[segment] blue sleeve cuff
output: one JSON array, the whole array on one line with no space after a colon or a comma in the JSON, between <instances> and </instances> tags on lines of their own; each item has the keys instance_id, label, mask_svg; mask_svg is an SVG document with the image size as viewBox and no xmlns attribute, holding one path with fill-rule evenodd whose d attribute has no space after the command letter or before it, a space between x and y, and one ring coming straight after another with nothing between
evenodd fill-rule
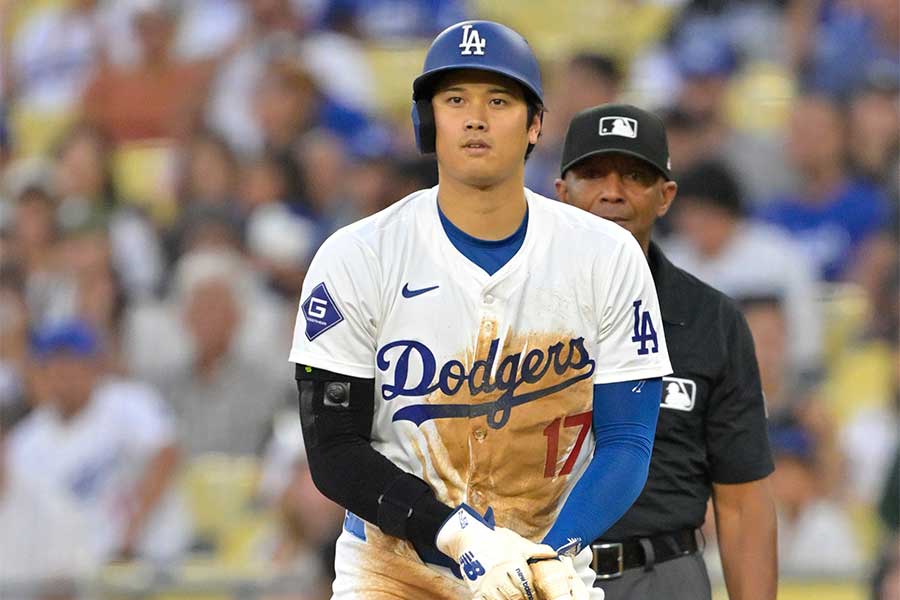
<instances>
[{"instance_id":1,"label":"blue sleeve cuff","mask_svg":"<svg viewBox=\"0 0 900 600\"><path fill-rule=\"evenodd\" d=\"M621 518L638 497L646 482L659 410L662 387L661 378L595 385L592 422L596 446L593 456L586 470L573 489L543 542L557 549L576 540L583 546L594 541Z\"/></svg>"}]
</instances>

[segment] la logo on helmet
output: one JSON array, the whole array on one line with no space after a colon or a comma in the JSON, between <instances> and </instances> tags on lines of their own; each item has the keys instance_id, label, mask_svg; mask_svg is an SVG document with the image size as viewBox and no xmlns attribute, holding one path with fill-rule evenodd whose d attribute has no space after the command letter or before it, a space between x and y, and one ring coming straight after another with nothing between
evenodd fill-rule
<instances>
[{"instance_id":1,"label":"la logo on helmet","mask_svg":"<svg viewBox=\"0 0 900 600\"><path fill-rule=\"evenodd\" d=\"M478 31L471 25L463 25L463 33L462 42L458 45L462 50L460 55L478 55L483 56L486 44L486 40L482 39Z\"/></svg>"}]
</instances>

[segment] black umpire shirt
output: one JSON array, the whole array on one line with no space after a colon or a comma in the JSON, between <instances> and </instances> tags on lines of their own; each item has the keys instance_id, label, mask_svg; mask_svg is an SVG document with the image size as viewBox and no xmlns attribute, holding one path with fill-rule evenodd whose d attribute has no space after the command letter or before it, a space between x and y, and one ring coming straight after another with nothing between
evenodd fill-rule
<instances>
[{"instance_id":1,"label":"black umpire shirt","mask_svg":"<svg viewBox=\"0 0 900 600\"><path fill-rule=\"evenodd\" d=\"M602 536L602 541L620 541L637 537L648 537L687 528L699 527L703 522L713 483L732 484L754 481L769 475L774 469L768 442L766 416L754 346L748 325L734 302L725 295L672 264L655 244L650 243L648 260L657 290L673 375L664 378L660 412L647 483L639 497L627 513Z\"/></svg>"}]
</instances>

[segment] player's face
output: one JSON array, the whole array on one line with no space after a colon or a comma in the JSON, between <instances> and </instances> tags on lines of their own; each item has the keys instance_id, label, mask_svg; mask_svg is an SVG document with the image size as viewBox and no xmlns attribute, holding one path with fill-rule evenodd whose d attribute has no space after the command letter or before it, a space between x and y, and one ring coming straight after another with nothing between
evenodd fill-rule
<instances>
[{"instance_id":1,"label":"player's face","mask_svg":"<svg viewBox=\"0 0 900 600\"><path fill-rule=\"evenodd\" d=\"M511 80L498 74L474 70L462 70L450 73L440 82L432 99L436 130L436 150L441 177L450 177L470 186L482 188L491 187L513 176L524 172L524 156L529 143L536 143L540 128L540 121L537 117L529 124L527 120L528 109L522 88Z\"/></svg>"},{"instance_id":2,"label":"player's face","mask_svg":"<svg viewBox=\"0 0 900 600\"><path fill-rule=\"evenodd\" d=\"M562 201L614 222L629 230L646 249L655 220L666 213L674 199L677 187L674 182L666 181L654 167L645 161L623 154L611 153L586 158L567 171L564 179L556 179L557 195Z\"/></svg>"}]
</instances>

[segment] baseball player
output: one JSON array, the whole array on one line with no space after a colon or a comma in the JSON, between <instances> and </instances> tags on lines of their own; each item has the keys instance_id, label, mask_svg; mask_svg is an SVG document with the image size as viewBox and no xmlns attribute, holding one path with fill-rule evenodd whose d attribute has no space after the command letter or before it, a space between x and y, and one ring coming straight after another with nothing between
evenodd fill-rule
<instances>
[{"instance_id":1,"label":"baseball player","mask_svg":"<svg viewBox=\"0 0 900 600\"><path fill-rule=\"evenodd\" d=\"M573 118L566 136L557 193L561 200L621 225L633 234L646 253L659 298L674 374L663 378L663 395L648 481L636 503L593 544L597 586L605 590L607 600L662 598L669 600L703 600L711 597L709 580L697 540L697 528L702 525L709 497L713 496L720 550L729 596L732 600L773 600L776 592L776 520L767 476L773 471L759 374L749 327L734 303L723 294L670 263L650 238L654 221L668 211L678 190L671 178L666 133L658 117L631 105L607 104L581 112Z\"/></svg>"},{"instance_id":2,"label":"baseball player","mask_svg":"<svg viewBox=\"0 0 900 600\"><path fill-rule=\"evenodd\" d=\"M420 151L438 156L439 185L414 193L381 212L338 231L317 252L304 283L290 358L296 365L304 438L313 479L321 491L348 510L336 550L334 598L543 599L589 598L590 552L578 550L617 520L638 495L646 477L664 375L671 371L651 276L637 242L621 228L523 188L524 162L540 133L543 99L538 63L526 41L510 28L489 21L466 21L439 33L427 54L423 72L413 83L413 116Z\"/></svg>"}]
</instances>

